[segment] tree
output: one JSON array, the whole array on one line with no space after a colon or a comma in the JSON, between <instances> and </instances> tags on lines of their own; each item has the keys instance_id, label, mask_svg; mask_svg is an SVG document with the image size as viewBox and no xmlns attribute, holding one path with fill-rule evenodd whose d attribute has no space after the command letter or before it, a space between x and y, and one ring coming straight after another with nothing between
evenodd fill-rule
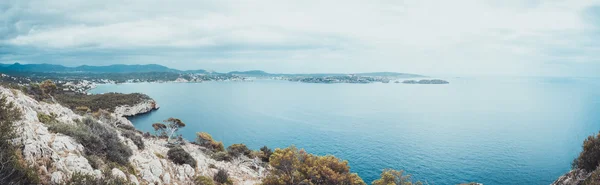
<instances>
[{"instance_id":1,"label":"tree","mask_svg":"<svg viewBox=\"0 0 600 185\"><path fill-rule=\"evenodd\" d=\"M385 169L381 174L381 178L376 180L372 182L372 185L422 185L422 183L418 181L413 183L410 175L403 175L404 171L401 170L399 171L394 170L390 169Z\"/></svg>"},{"instance_id":2,"label":"tree","mask_svg":"<svg viewBox=\"0 0 600 185\"><path fill-rule=\"evenodd\" d=\"M51 95L55 93L58 89L56 84L50 80L46 80L41 83L40 84L39 86L43 94L51 96Z\"/></svg>"},{"instance_id":3,"label":"tree","mask_svg":"<svg viewBox=\"0 0 600 185\"><path fill-rule=\"evenodd\" d=\"M170 142L171 139L175 137L176 132L181 128L185 127L187 125L179 119L171 117L171 118L168 119L163 121L164 123L168 123L165 125L167 126L166 131L167 131L168 139L167 141Z\"/></svg>"},{"instance_id":4,"label":"tree","mask_svg":"<svg viewBox=\"0 0 600 185\"><path fill-rule=\"evenodd\" d=\"M366 185L362 179L355 173L350 173L350 169L347 161L343 161L331 155L323 156L316 156L308 153L303 150L298 150L296 147L292 146L284 149L276 149L275 152L271 155L269 164L273 167L269 169L268 175L264 179L262 183L264 185L282 185L319 184L327 185L331 184L342 185Z\"/></svg>"},{"instance_id":5,"label":"tree","mask_svg":"<svg viewBox=\"0 0 600 185\"><path fill-rule=\"evenodd\" d=\"M176 134L179 129L184 127L187 125L179 119L172 117L168 119L163 121L163 123L155 123L151 126L153 127L155 131L157 136L162 137L167 137L167 142L170 143L172 138L176 138Z\"/></svg>"},{"instance_id":6,"label":"tree","mask_svg":"<svg viewBox=\"0 0 600 185\"><path fill-rule=\"evenodd\" d=\"M155 135L160 137L165 136L167 135L165 129L166 131L167 126L161 123L155 123L151 125L153 126L151 127L153 127L155 131Z\"/></svg>"}]
</instances>

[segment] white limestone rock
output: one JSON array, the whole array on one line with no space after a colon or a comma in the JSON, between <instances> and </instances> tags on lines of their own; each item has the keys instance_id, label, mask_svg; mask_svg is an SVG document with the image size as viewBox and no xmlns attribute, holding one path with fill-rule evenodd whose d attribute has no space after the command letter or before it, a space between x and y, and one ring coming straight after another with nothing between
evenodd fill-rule
<instances>
[{"instance_id":1,"label":"white limestone rock","mask_svg":"<svg viewBox=\"0 0 600 185\"><path fill-rule=\"evenodd\" d=\"M153 110L159 109L159 105L153 100L146 100L142 102L132 106L126 105L117 106L115 109L114 113L119 117L135 116L135 115L147 113Z\"/></svg>"},{"instance_id":2,"label":"white limestone rock","mask_svg":"<svg viewBox=\"0 0 600 185\"><path fill-rule=\"evenodd\" d=\"M116 168L113 168L111 171L112 176L118 178L127 180L127 175L126 177L125 173L120 170Z\"/></svg>"},{"instance_id":3,"label":"white limestone rock","mask_svg":"<svg viewBox=\"0 0 600 185\"><path fill-rule=\"evenodd\" d=\"M54 184L59 184L63 183L64 179L64 174L62 172L58 171L53 173L52 172L51 178L51 182Z\"/></svg>"},{"instance_id":4,"label":"white limestone rock","mask_svg":"<svg viewBox=\"0 0 600 185\"><path fill-rule=\"evenodd\" d=\"M100 170L92 168L85 156L85 148L74 139L66 135L49 132L45 124L41 123L37 117L38 113L56 116L57 121L67 124L75 124L75 120L83 120L82 116L76 114L71 110L58 104L51 104L37 101L25 95L21 92L0 87L0 96L5 96L9 102L13 102L22 112L22 119L17 124L18 137L13 141L24 145L22 152L25 160L43 173L41 178L56 184L64 183L74 173L92 174L98 178L104 176ZM217 171L209 168L209 164L213 164L228 171L235 184L255 184L259 182L263 175L245 165L233 164L229 162L215 161L201 151L199 146L188 143L182 146L197 162L197 167L193 168L189 165L178 165L169 160L157 156L157 154L167 157L166 141L161 139L144 138L145 150L140 150L133 144L118 133L120 140L134 152L129 161L139 174L129 174L115 168L111 172L115 176L127 179L134 184L189 184L196 175L213 176ZM109 113L106 118L100 118L100 122L115 126L122 124L133 125L124 116L139 114L158 108L154 101L148 101L131 107L121 106L116 113Z\"/></svg>"}]
</instances>

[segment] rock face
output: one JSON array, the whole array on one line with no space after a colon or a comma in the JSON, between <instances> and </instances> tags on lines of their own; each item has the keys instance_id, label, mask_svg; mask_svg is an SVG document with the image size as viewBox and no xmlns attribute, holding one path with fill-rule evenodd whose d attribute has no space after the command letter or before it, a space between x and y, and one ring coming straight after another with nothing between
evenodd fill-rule
<instances>
[{"instance_id":1,"label":"rock face","mask_svg":"<svg viewBox=\"0 0 600 185\"><path fill-rule=\"evenodd\" d=\"M46 184L60 184L70 179L73 173L88 174L98 176L103 176L99 169L94 169L86 158L83 146L74 139L62 134L49 132L47 127L37 119L38 113L56 115L56 120L65 124L76 124L74 120L82 119L85 117L76 114L71 110L58 104L51 104L37 101L18 91L0 87L0 96L5 96L9 102L13 102L22 112L22 119L16 123L19 137L13 141L23 145L22 153L25 160L31 165L37 168L42 182ZM114 168L110 171L112 175L126 179L135 184L189 184L196 176L201 175L212 177L218 171L208 166L214 166L227 170L234 184L257 184L262 180L264 168L254 169L247 164L229 162L215 161L202 151L201 147L189 143L182 146L197 162L197 167L193 168L189 165L178 165L165 158L168 150L165 139L143 138L145 149L140 151L132 140L122 137L118 137L124 144L132 149L133 155L129 158L129 162L135 170L131 173ZM137 105L129 107L125 106L118 108L118 112L109 114L112 118L99 120L99 122L111 125L126 124L132 123L122 117L150 111L158 107L154 101L148 101ZM115 132L120 132L117 128Z\"/></svg>"},{"instance_id":2,"label":"rock face","mask_svg":"<svg viewBox=\"0 0 600 185\"><path fill-rule=\"evenodd\" d=\"M116 116L122 117L126 117L133 116L150 112L151 111L156 110L160 108L158 104L153 100L145 100L142 102L132 106L126 105L118 106L116 107L114 112Z\"/></svg>"},{"instance_id":3,"label":"rock face","mask_svg":"<svg viewBox=\"0 0 600 185\"><path fill-rule=\"evenodd\" d=\"M560 177L555 181L551 184L554 185L578 185L580 184L592 174L590 173L588 173L581 169L574 169L576 170L572 170L564 175Z\"/></svg>"}]
</instances>

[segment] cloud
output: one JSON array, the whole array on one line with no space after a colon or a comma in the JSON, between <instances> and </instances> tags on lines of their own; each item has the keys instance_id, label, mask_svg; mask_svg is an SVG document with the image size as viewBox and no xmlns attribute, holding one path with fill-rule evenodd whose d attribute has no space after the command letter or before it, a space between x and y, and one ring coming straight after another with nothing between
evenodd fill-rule
<instances>
[{"instance_id":1,"label":"cloud","mask_svg":"<svg viewBox=\"0 0 600 185\"><path fill-rule=\"evenodd\" d=\"M179 68L206 68L225 71L234 70L262 69L275 72L329 72L394 71L430 74L445 74L460 75L469 74L589 76L597 73L600 45L592 41L600 39L599 2L586 0L553 0L549 1L493 0L422 1L412 0L397 1L391 0L359 1L355 0L337 1L323 1L309 0L292 2L271 0L255 1L209 1L175 0L168 3L157 0L143 0L119 1L115 0L95 1L66 0L62 1L36 0L9 0L0 2L0 61L7 62L39 63L44 62L70 65L87 64L93 65L115 63L157 63Z\"/></svg>"}]
</instances>

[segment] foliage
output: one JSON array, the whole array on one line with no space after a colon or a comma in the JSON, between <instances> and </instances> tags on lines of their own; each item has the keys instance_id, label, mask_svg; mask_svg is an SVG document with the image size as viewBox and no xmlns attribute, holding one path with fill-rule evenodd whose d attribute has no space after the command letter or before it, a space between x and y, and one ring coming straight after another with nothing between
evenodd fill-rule
<instances>
[{"instance_id":1,"label":"foliage","mask_svg":"<svg viewBox=\"0 0 600 185\"><path fill-rule=\"evenodd\" d=\"M176 164L182 165L185 164L189 164L191 167L196 168L197 164L196 160L186 151L183 148L179 147L172 147L167 153L167 157Z\"/></svg>"},{"instance_id":2,"label":"foliage","mask_svg":"<svg viewBox=\"0 0 600 185\"><path fill-rule=\"evenodd\" d=\"M250 156L251 150L247 148L247 146L243 144L234 144L230 146L227 149L228 154L233 157L238 157L242 155L249 156Z\"/></svg>"},{"instance_id":3,"label":"foliage","mask_svg":"<svg viewBox=\"0 0 600 185\"><path fill-rule=\"evenodd\" d=\"M343 161L331 155L325 156L316 156L308 153L303 150L298 150L296 147L292 146L284 149L276 149L274 153L271 155L269 164L271 165L268 175L264 178L262 184L265 185L278 185L301 184L329 184L352 185L366 185L362 179L355 173L350 173L350 168L347 161Z\"/></svg>"},{"instance_id":4,"label":"foliage","mask_svg":"<svg viewBox=\"0 0 600 185\"><path fill-rule=\"evenodd\" d=\"M197 176L194 180L194 185L214 185L214 181L210 178L205 176Z\"/></svg>"},{"instance_id":5,"label":"foliage","mask_svg":"<svg viewBox=\"0 0 600 185\"><path fill-rule=\"evenodd\" d=\"M600 160L600 133L595 136L589 136L583 143L583 150L575 160L572 164L573 168L580 168L586 170L587 172L591 172L594 171L599 164Z\"/></svg>"},{"instance_id":6,"label":"foliage","mask_svg":"<svg viewBox=\"0 0 600 185\"><path fill-rule=\"evenodd\" d=\"M93 175L89 174L78 173L74 173L69 181L64 184L71 185L133 185L133 183L130 183L125 179L120 178L112 176L112 175L109 171L105 171L104 173L104 177L102 178L97 178Z\"/></svg>"},{"instance_id":7,"label":"foliage","mask_svg":"<svg viewBox=\"0 0 600 185\"><path fill-rule=\"evenodd\" d=\"M52 94L56 93L58 89L56 84L50 80L46 80L39 84L39 87L41 91L43 94L51 96Z\"/></svg>"},{"instance_id":8,"label":"foliage","mask_svg":"<svg viewBox=\"0 0 600 185\"><path fill-rule=\"evenodd\" d=\"M207 148L214 152L219 152L224 151L224 146L222 142L218 142L213 139L211 135L205 132L200 132L195 134L197 134L197 136L196 141L199 145Z\"/></svg>"},{"instance_id":9,"label":"foliage","mask_svg":"<svg viewBox=\"0 0 600 185\"><path fill-rule=\"evenodd\" d=\"M223 169L219 169L217 173L214 175L213 180L221 184L233 184L230 180L227 171Z\"/></svg>"},{"instance_id":10,"label":"foliage","mask_svg":"<svg viewBox=\"0 0 600 185\"><path fill-rule=\"evenodd\" d=\"M12 102L8 104L6 97L0 97L0 184L35 184L39 183L39 178L33 169L27 166L27 164L23 161L19 151L17 150L20 146L16 146L10 141L16 137L15 130L15 121L20 120L21 118L21 112Z\"/></svg>"},{"instance_id":11,"label":"foliage","mask_svg":"<svg viewBox=\"0 0 600 185\"><path fill-rule=\"evenodd\" d=\"M87 108L91 111L95 112L101 109L106 110L113 112L116 106L120 106L127 105L132 106L136 104L140 103L146 100L150 99L150 97L144 94L136 93L129 94L115 93L106 93L104 94L95 94L91 95L81 94L58 94L54 97L58 100L58 102L65 106L75 110L79 107L80 109Z\"/></svg>"},{"instance_id":12,"label":"foliage","mask_svg":"<svg viewBox=\"0 0 600 185\"><path fill-rule=\"evenodd\" d=\"M259 156L263 162L269 162L269 160L270 156L274 153L273 152L270 148L266 147L268 146L264 146L260 148L260 150L262 154L262 155Z\"/></svg>"},{"instance_id":13,"label":"foliage","mask_svg":"<svg viewBox=\"0 0 600 185\"><path fill-rule=\"evenodd\" d=\"M103 159L95 155L86 155L85 157L88 161L88 162L92 167L94 169L100 169L104 164L104 163Z\"/></svg>"},{"instance_id":14,"label":"foliage","mask_svg":"<svg viewBox=\"0 0 600 185\"><path fill-rule=\"evenodd\" d=\"M218 152L217 152L213 154L212 153L212 158L217 161L231 161L232 159L230 155L226 152L222 151Z\"/></svg>"},{"instance_id":15,"label":"foliage","mask_svg":"<svg viewBox=\"0 0 600 185\"><path fill-rule=\"evenodd\" d=\"M39 113L38 111L37 116L39 121L45 124L50 124L48 123L55 122L56 120L56 116L57 118L56 114L52 113L50 115L42 113Z\"/></svg>"},{"instance_id":16,"label":"foliage","mask_svg":"<svg viewBox=\"0 0 600 185\"><path fill-rule=\"evenodd\" d=\"M135 127L131 125L125 124L120 124L118 125L117 126L117 127L123 129L131 131L136 131Z\"/></svg>"},{"instance_id":17,"label":"foliage","mask_svg":"<svg viewBox=\"0 0 600 185\"><path fill-rule=\"evenodd\" d=\"M385 169L381 174L381 178L376 180L372 182L372 185L422 185L422 183L418 181L416 182L412 182L411 177L410 175L404 175L402 170L398 171L390 169Z\"/></svg>"},{"instance_id":18,"label":"foliage","mask_svg":"<svg viewBox=\"0 0 600 185\"><path fill-rule=\"evenodd\" d=\"M115 162L124 165L128 164L128 159L132 154L131 149L120 142L116 130L108 125L101 123L89 118L87 118L80 122L74 125L59 123L49 124L48 129L53 132L60 133L73 137L75 139L85 147L86 155L96 155L104 157L109 161Z\"/></svg>"},{"instance_id":19,"label":"foliage","mask_svg":"<svg viewBox=\"0 0 600 185\"><path fill-rule=\"evenodd\" d=\"M584 185L599 185L600 183L600 168L598 168L592 172L591 173L589 177L584 180L581 184Z\"/></svg>"},{"instance_id":20,"label":"foliage","mask_svg":"<svg viewBox=\"0 0 600 185\"><path fill-rule=\"evenodd\" d=\"M137 135L135 131L127 130L123 130L121 133L122 136L128 138L132 140L134 144L138 147L139 150L144 150L145 148L145 146L141 136Z\"/></svg>"},{"instance_id":21,"label":"foliage","mask_svg":"<svg viewBox=\"0 0 600 185\"><path fill-rule=\"evenodd\" d=\"M171 117L172 118L162 121L166 124L158 123L154 123L152 126L155 130L157 136L163 137L167 136L167 140L170 144L171 139L175 137L175 135L179 129L184 127L187 125L179 119Z\"/></svg>"}]
</instances>

